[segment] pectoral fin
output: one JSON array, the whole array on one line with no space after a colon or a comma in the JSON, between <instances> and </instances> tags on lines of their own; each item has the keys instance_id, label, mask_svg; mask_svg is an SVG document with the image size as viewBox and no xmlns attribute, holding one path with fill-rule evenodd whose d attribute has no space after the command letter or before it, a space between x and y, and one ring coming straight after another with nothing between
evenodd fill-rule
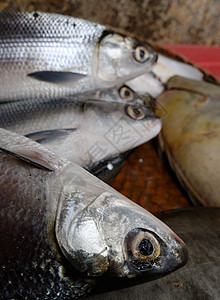
<instances>
[{"instance_id":1,"label":"pectoral fin","mask_svg":"<svg viewBox=\"0 0 220 300\"><path fill-rule=\"evenodd\" d=\"M28 76L36 79L40 81L58 84L62 84L71 83L79 80L85 77L87 75L77 73L69 72L50 71L38 71L40 72L36 72L28 74Z\"/></svg>"},{"instance_id":2,"label":"pectoral fin","mask_svg":"<svg viewBox=\"0 0 220 300\"><path fill-rule=\"evenodd\" d=\"M66 159L58 157L58 156L48 149L30 139L13 132L0 128L0 151L8 155L12 156L32 165L36 167L50 171L62 170L69 162Z\"/></svg>"},{"instance_id":3,"label":"pectoral fin","mask_svg":"<svg viewBox=\"0 0 220 300\"><path fill-rule=\"evenodd\" d=\"M27 152L22 154L18 152L7 149L0 146L0 151L1 151L19 159L20 159L37 167L45 169L49 171L54 171L53 169L48 162L42 159L41 155L37 152L32 151L30 150Z\"/></svg>"},{"instance_id":4,"label":"pectoral fin","mask_svg":"<svg viewBox=\"0 0 220 300\"><path fill-rule=\"evenodd\" d=\"M39 143L45 143L58 139L62 139L62 138L67 136L78 129L75 128L69 128L65 129L62 129L48 130L31 133L25 136Z\"/></svg>"}]
</instances>

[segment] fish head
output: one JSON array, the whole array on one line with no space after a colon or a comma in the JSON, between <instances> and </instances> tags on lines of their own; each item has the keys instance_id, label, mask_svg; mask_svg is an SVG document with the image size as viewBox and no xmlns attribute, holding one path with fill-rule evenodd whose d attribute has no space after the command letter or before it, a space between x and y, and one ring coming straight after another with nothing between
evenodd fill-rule
<instances>
[{"instance_id":1,"label":"fish head","mask_svg":"<svg viewBox=\"0 0 220 300\"><path fill-rule=\"evenodd\" d=\"M188 260L187 248L183 241L168 227L154 216L141 207L120 195L116 195L111 193L104 193L88 208L93 216L104 237L108 251L109 265L107 273L111 277L123 277L132 278L140 276L144 276L144 280L150 280L167 274L183 266Z\"/></svg>"},{"instance_id":2,"label":"fish head","mask_svg":"<svg viewBox=\"0 0 220 300\"><path fill-rule=\"evenodd\" d=\"M112 33L110 32L103 36L100 41L98 50L98 61L96 69L97 75L97 85L101 87L109 85L109 87L118 84L122 83L143 73L149 71L157 60L157 54L152 50L150 46L139 42L129 37L116 33Z\"/></svg>"},{"instance_id":3,"label":"fish head","mask_svg":"<svg viewBox=\"0 0 220 300\"><path fill-rule=\"evenodd\" d=\"M88 151L94 150L94 147L99 150L100 156L98 160L132 149L155 137L161 131L161 119L156 116L145 104L137 102L117 103L98 101L88 101L85 105L84 112L85 120L84 124L85 132L87 133ZM91 152L92 157L92 151Z\"/></svg>"},{"instance_id":4,"label":"fish head","mask_svg":"<svg viewBox=\"0 0 220 300\"><path fill-rule=\"evenodd\" d=\"M98 277L102 275L112 278L134 278L142 276L146 282L171 272L184 265L187 261L187 250L183 241L170 229L166 225L151 214L90 174L80 170L75 177L73 181L65 191L64 196L60 202L58 212L56 223L56 234L60 247L67 258L79 271L89 276Z\"/></svg>"},{"instance_id":5,"label":"fish head","mask_svg":"<svg viewBox=\"0 0 220 300\"><path fill-rule=\"evenodd\" d=\"M134 92L134 90L126 85L124 83L123 85L119 85L112 88L105 89L103 90L99 90L97 91L93 94L87 96L93 99L102 100L110 102L119 102L123 104L130 103L141 102L143 97L146 97L148 96L146 95L142 97L139 93Z\"/></svg>"}]
</instances>

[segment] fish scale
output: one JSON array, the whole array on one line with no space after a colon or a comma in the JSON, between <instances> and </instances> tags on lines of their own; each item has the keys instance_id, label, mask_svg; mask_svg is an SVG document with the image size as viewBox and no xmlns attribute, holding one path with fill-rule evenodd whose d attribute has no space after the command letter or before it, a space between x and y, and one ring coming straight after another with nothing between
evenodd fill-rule
<instances>
[{"instance_id":1,"label":"fish scale","mask_svg":"<svg viewBox=\"0 0 220 300\"><path fill-rule=\"evenodd\" d=\"M62 19L57 15L39 14L36 19L33 14L18 13L18 14L9 13L4 17L0 19L0 38L5 44L5 48L7 52L5 50L6 59L10 57L11 53L17 53L17 47L20 46L19 51L21 51L22 55L18 55L16 63L23 62L24 64L24 58L29 59L33 50L40 56L41 60L37 61L35 58L35 68L38 69L45 68L45 61L52 67L59 69L59 65L67 69L71 65L86 73L89 71L86 67L92 56L92 51L86 51L101 35L105 27L78 19L74 19L66 17ZM71 48L71 44L75 43L77 47ZM53 56L50 52L44 50L51 48ZM76 57L72 58L70 57L76 53L77 53L77 61ZM17 38L23 36L19 42ZM76 26L70 26L74 24Z\"/></svg>"},{"instance_id":2,"label":"fish scale","mask_svg":"<svg viewBox=\"0 0 220 300\"><path fill-rule=\"evenodd\" d=\"M0 299L9 299L13 298L34 299L41 297L45 299L61 299L69 299L78 298L77 283L79 275L77 270L71 268L71 278L68 278L69 268L68 263L61 254L55 240L53 225L56 215L56 210L51 208L49 201L46 180L53 175L38 169L29 169L22 165L4 163L8 160L7 156L1 155L0 164L0 178L1 192L4 197L1 197L1 208L0 212L1 218L1 245L2 251L0 259L0 284L1 294ZM11 193L8 195L7 191L9 186ZM31 243L28 242L31 236ZM48 219L50 219L49 225L48 227ZM15 286L20 287L15 290ZM10 207L7 206L10 201ZM16 193L12 192L16 189ZM85 284L89 283L85 280ZM72 284L76 281L75 285Z\"/></svg>"},{"instance_id":3,"label":"fish scale","mask_svg":"<svg viewBox=\"0 0 220 300\"><path fill-rule=\"evenodd\" d=\"M1 145L0 158L0 233L1 239L0 272L0 286L1 292L0 299L74 299L87 294L102 275L128 280L132 283L132 278L140 275L146 281L173 271L186 263L188 257L185 245L181 239L176 236L174 232L152 215L122 195L75 164L55 155L52 151L25 137L0 128ZM143 251L141 260L138 254L138 243L147 238L152 243L153 251L152 255ZM45 169L44 165L49 165L50 171ZM24 155L29 158L29 163L24 159ZM140 271L140 263L143 266Z\"/></svg>"},{"instance_id":4,"label":"fish scale","mask_svg":"<svg viewBox=\"0 0 220 300\"><path fill-rule=\"evenodd\" d=\"M83 21L84 35L80 35L82 28L82 21L77 19L72 21L66 22L66 18L63 20L54 15L48 18L48 14L39 15L35 19L32 14L19 13L15 15L8 13L5 18L0 17L0 39L4 46L3 59L0 60L1 69L8 69L13 72L13 76L17 77L16 73L20 72L20 78L18 82L14 81L14 88L9 87L11 84L8 77L8 72L1 75L3 83L0 88L1 97L12 98L17 97L17 90L21 85L23 89L22 96L26 97L36 92L36 88L48 89L44 82L36 82L32 79L29 80L33 87L25 86L27 79L22 69L31 68L31 72L48 69L57 70L67 70L71 67L76 72L83 74L87 74L90 72L89 68L95 45L94 43L100 36L104 28L102 25L97 26ZM46 91L48 97L61 92L59 87L53 86L50 91ZM6 89L9 94L8 97L4 94ZM70 26L73 22L76 26ZM11 62L13 56L13 65ZM18 35L20 38L18 43ZM73 42L75 46L72 47Z\"/></svg>"},{"instance_id":5,"label":"fish scale","mask_svg":"<svg viewBox=\"0 0 220 300\"><path fill-rule=\"evenodd\" d=\"M133 119L126 115L123 104L104 101L86 100L72 97L73 98L53 99L29 99L5 103L0 104L0 127L5 128L23 135L27 135L37 141L43 142L44 146L49 148L72 161L82 166L108 158L131 149L155 136L161 130L161 120L154 116L151 111L146 108L144 118L138 121ZM118 123L121 126L122 132L120 130Z\"/></svg>"},{"instance_id":6,"label":"fish scale","mask_svg":"<svg viewBox=\"0 0 220 300\"><path fill-rule=\"evenodd\" d=\"M0 67L2 71L0 75L1 86L0 87L0 102L13 101L30 98L43 97L52 98L65 96L112 87L147 71L156 60L156 55L152 49L148 46L143 44L144 49L138 48L139 42L130 38L116 33L101 25L72 17L64 16L58 14L18 12L0 12ZM146 60L142 61L142 57L139 62L133 56L136 50L138 58L141 52L146 56Z\"/></svg>"}]
</instances>

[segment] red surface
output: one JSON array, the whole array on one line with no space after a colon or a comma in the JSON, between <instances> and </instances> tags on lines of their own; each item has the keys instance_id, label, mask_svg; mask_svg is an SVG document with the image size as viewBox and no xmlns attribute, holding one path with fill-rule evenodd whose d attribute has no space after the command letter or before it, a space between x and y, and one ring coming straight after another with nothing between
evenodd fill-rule
<instances>
[{"instance_id":1,"label":"red surface","mask_svg":"<svg viewBox=\"0 0 220 300\"><path fill-rule=\"evenodd\" d=\"M218 46L209 46L187 45L171 45L167 44L163 47L171 49L183 55L190 60L190 61L195 63L201 67L201 68L206 69L211 72L214 76L220 77L220 47Z\"/></svg>"}]
</instances>

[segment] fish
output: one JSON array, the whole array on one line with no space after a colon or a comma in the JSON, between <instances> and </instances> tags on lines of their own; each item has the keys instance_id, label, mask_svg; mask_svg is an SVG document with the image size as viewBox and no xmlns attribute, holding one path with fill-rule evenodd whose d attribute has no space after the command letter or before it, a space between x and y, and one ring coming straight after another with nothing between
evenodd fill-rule
<instances>
[{"instance_id":1,"label":"fish","mask_svg":"<svg viewBox=\"0 0 220 300\"><path fill-rule=\"evenodd\" d=\"M21 12L9 11L7 12L0 12L0 67L2 71L0 75L1 86L0 87L0 102L4 102L15 101L25 99L47 98L49 99L66 97L71 95L80 94L113 87L123 83L151 69L157 59L157 55L149 46L129 37L114 31L102 25L85 20L53 13L31 12Z\"/></svg>"},{"instance_id":2,"label":"fish","mask_svg":"<svg viewBox=\"0 0 220 300\"><path fill-rule=\"evenodd\" d=\"M161 129L161 119L154 114L150 108L142 102L138 103L137 94L132 101L125 100L121 103L120 97L115 95L112 102L98 100L88 99L84 102L80 101L74 98L50 99L41 99L41 98L17 101L0 104L0 127L25 135L44 145L59 155L64 156L68 159L84 167L85 166L111 157L132 149L156 136ZM119 98L119 102L114 101ZM127 88L126 91L132 91Z\"/></svg>"},{"instance_id":3,"label":"fish","mask_svg":"<svg viewBox=\"0 0 220 300\"><path fill-rule=\"evenodd\" d=\"M170 79L167 83L167 90L156 99L166 109L168 113L163 119L163 126L159 140L160 148L166 153L171 167L190 198L194 204L201 204L207 206L220 206L220 202L219 198L220 190L219 184L220 180L220 161L219 157L220 141L220 86L216 84L208 83L175 76Z\"/></svg>"},{"instance_id":4,"label":"fish","mask_svg":"<svg viewBox=\"0 0 220 300\"><path fill-rule=\"evenodd\" d=\"M164 300L188 300L197 299L218 300L220 296L220 288L219 284L220 270L220 261L219 257L220 237L219 227L220 213L220 208L200 207L192 207L183 209L160 212L155 215L170 227L177 233L183 237L188 246L189 260L186 266L167 276L148 283L132 287L125 288L115 291L117 283L109 285L104 283L95 287L96 292L103 293L87 297L89 300L95 300L104 299L108 300L123 299L142 299L149 300L153 299Z\"/></svg>"},{"instance_id":5,"label":"fish","mask_svg":"<svg viewBox=\"0 0 220 300\"><path fill-rule=\"evenodd\" d=\"M74 299L88 294L97 282L103 277L115 278L119 281L125 279L131 283L139 278L144 282L167 274L184 265L188 258L187 249L183 241L168 227L154 216L107 185L89 173L81 167L55 154L50 150L30 139L16 133L0 128L0 215L1 252L0 261L0 279L1 296L5 299L29 298L52 299Z\"/></svg>"}]
</instances>

